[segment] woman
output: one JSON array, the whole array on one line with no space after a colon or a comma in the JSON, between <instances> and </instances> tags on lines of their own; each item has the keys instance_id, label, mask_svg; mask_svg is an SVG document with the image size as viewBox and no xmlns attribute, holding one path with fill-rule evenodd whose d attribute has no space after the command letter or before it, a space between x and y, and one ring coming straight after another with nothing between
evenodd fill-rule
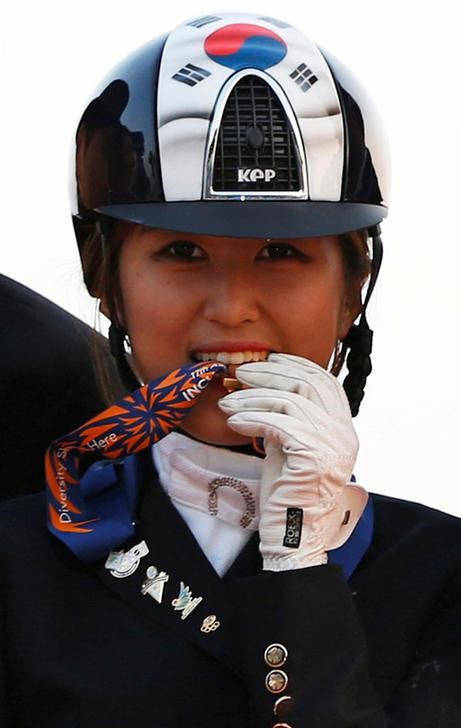
<instances>
[{"instance_id":1,"label":"woman","mask_svg":"<svg viewBox=\"0 0 461 728\"><path fill-rule=\"evenodd\" d=\"M47 458L49 533L45 528L43 500L36 497L2 509L2 633L5 694L2 718L6 726L209 726L458 726L461 718L458 684L461 671L459 578L461 530L458 520L415 504L367 494L351 477L358 446L350 415L357 413L370 366L371 336L364 312L381 263L378 225L386 213L382 139L365 95L348 72L291 26L271 18L221 13L189 22L130 57L86 109L77 132L77 203L74 219L87 285L111 321L111 347L129 388L135 392L50 447ZM336 377L347 354L349 372L342 388ZM371 274L364 302L360 292Z\"/></svg>"}]
</instances>

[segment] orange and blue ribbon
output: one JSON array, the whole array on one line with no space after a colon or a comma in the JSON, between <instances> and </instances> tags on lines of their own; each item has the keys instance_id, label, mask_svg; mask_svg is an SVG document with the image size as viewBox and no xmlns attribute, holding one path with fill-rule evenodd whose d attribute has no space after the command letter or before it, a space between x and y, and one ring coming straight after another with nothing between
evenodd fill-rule
<instances>
[{"instance_id":1,"label":"orange and blue ribbon","mask_svg":"<svg viewBox=\"0 0 461 728\"><path fill-rule=\"evenodd\" d=\"M45 461L46 471L49 530L83 561L91 561L102 557L134 534L138 489L134 460L129 456L151 446L179 426L202 392L217 374L223 375L226 366L215 361L182 367L148 383L116 403L77 429L53 442L48 449Z\"/></svg>"}]
</instances>

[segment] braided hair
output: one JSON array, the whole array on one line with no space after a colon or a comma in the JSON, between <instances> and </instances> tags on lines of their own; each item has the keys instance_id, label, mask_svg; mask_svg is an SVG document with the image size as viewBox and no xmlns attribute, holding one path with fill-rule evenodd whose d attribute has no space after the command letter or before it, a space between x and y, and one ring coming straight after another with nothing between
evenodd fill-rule
<instances>
[{"instance_id":1,"label":"braided hair","mask_svg":"<svg viewBox=\"0 0 461 728\"><path fill-rule=\"evenodd\" d=\"M349 401L351 412L353 417L357 416L363 396L367 378L372 370L371 356L373 333L368 324L366 316L366 309L377 279L382 260L382 244L379 225L369 229L369 235L372 240L372 265L370 279L359 322L353 325L342 343L341 352L338 358L339 362L335 365L333 373L339 372L345 358L348 372L343 382L343 386Z\"/></svg>"}]
</instances>

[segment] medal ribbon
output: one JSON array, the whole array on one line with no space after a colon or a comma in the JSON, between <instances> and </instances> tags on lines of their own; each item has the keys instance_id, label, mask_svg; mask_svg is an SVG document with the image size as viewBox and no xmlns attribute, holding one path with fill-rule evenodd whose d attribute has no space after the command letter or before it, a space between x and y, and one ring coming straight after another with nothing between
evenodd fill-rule
<instances>
[{"instance_id":1,"label":"medal ribbon","mask_svg":"<svg viewBox=\"0 0 461 728\"><path fill-rule=\"evenodd\" d=\"M202 392L216 375L225 373L226 367L221 363L209 362L182 367L148 383L116 403L77 429L53 442L47 450L45 461L47 486L46 491L48 506L48 529L83 561L91 561L102 557L133 535L138 488L134 458L127 457L151 446L179 426Z\"/></svg>"}]
</instances>

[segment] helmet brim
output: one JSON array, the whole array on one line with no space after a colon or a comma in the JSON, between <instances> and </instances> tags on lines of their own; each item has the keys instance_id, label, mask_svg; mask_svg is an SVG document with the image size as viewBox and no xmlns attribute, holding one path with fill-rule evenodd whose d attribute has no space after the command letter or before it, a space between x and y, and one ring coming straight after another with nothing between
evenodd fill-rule
<instances>
[{"instance_id":1,"label":"helmet brim","mask_svg":"<svg viewBox=\"0 0 461 728\"><path fill-rule=\"evenodd\" d=\"M305 201L261 200L230 200L220 201L210 200L206 201L140 203L136 204L102 206L96 210L109 217L139 224L154 228L217 236L255 238L294 238L340 234L377 225L387 214L387 209L383 206L358 203Z\"/></svg>"}]
</instances>

